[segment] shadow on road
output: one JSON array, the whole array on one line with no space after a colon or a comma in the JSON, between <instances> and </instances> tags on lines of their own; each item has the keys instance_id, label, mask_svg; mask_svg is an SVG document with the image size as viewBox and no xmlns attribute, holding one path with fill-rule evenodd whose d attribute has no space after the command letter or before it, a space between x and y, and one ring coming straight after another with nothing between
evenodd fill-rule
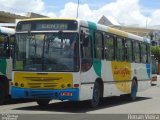
<instances>
[{"instance_id":1,"label":"shadow on road","mask_svg":"<svg viewBox=\"0 0 160 120\"><path fill-rule=\"evenodd\" d=\"M39 107L38 105L34 106L24 107L13 109L16 110L26 110L31 111L29 110L40 111L45 111L52 112L52 111L56 112L60 112L75 113L85 113L93 110L93 109L94 108L90 108L89 103L89 101L75 102L71 102L68 101L64 102L52 103L47 106L43 107ZM106 108L108 108L120 105L133 103L149 99L150 99L152 98L142 97L136 97L138 98L134 101L129 101L125 99L122 97L107 97L102 100L101 104L98 108L94 109L95 110Z\"/></svg>"},{"instance_id":2,"label":"shadow on road","mask_svg":"<svg viewBox=\"0 0 160 120\"><path fill-rule=\"evenodd\" d=\"M33 102L35 100L31 100L21 99L9 99L5 101L3 105L7 105L14 104L22 103Z\"/></svg>"}]
</instances>

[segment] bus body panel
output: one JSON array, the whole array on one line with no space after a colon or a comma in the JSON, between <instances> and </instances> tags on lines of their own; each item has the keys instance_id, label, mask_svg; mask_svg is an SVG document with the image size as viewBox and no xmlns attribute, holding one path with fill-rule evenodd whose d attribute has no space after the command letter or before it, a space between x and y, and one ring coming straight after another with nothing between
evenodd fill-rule
<instances>
[{"instance_id":1,"label":"bus body panel","mask_svg":"<svg viewBox=\"0 0 160 120\"><path fill-rule=\"evenodd\" d=\"M79 100L79 88L73 88L73 85L76 84L80 85L79 81L80 82L78 78L79 74L80 73L56 73L34 72L14 72L14 83L16 87L12 87L12 96L14 99L21 98L27 98L46 99L52 99L67 100L71 100L75 101ZM73 80L74 78L74 82Z\"/></svg>"},{"instance_id":2,"label":"bus body panel","mask_svg":"<svg viewBox=\"0 0 160 120\"><path fill-rule=\"evenodd\" d=\"M49 99L71 100L87 100L92 99L93 93L94 84L97 79L101 79L103 83L103 97L114 96L118 96L124 94L130 94L131 90L132 80L136 79L138 83L138 91L142 91L148 88L150 83L151 73L150 64L146 63L135 63L134 61L130 62L113 60L110 61L105 59L96 59L94 55L94 46L96 46L94 42L95 40L95 31L102 32L102 36L105 32L107 34L111 34L115 37L119 36L126 39L132 39L139 42L144 42L149 44L149 41L144 39L141 37L105 26L95 24L87 21L77 20L78 24L78 30L73 31L75 32L79 31L79 35L82 29L87 34L89 34L91 38L92 54L92 64L90 68L86 71L82 71L81 65L79 71L80 72L48 72L44 71L41 75L41 72L14 71L13 73L14 85L12 90L13 98L36 98L41 99L39 95L38 97L30 93L35 92L38 94L44 93L44 97L46 94L50 94L50 97L46 97ZM45 84L38 79L46 80L49 78L55 78L60 80L56 82L52 80L52 84L58 84L58 87L44 87ZM35 88L29 87L27 80L28 78L39 81L38 84L42 84L39 86L35 86ZM64 95L74 95L71 97L61 96L63 93L64 91ZM71 87L64 87L63 84L68 85L66 84L71 84ZM28 91L29 96L25 96L27 90ZM67 75L68 73L70 77L63 77ZM40 20L42 19L34 19L33 21ZM58 32L53 30L48 32ZM43 73L47 73L44 75L47 77L42 76ZM50 82L45 81L46 85ZM24 84L24 87L21 87L21 84ZM58 97L55 97L55 94L58 94ZM82 62L82 57L79 61ZM78 86L76 89L74 85ZM51 20L50 18L45 20ZM81 44L78 45L81 47ZM28 20L32 21L32 19ZM27 76L24 74L28 74ZM66 32L68 31L63 30ZM81 38L81 36L78 37ZM15 84L18 83L18 85Z\"/></svg>"},{"instance_id":3,"label":"bus body panel","mask_svg":"<svg viewBox=\"0 0 160 120\"><path fill-rule=\"evenodd\" d=\"M29 99L27 98L34 99L47 99L52 100L50 99L65 100L78 101L79 99L79 89L75 88L64 89L60 90L49 90L37 89L21 88L12 87L12 92L11 92L13 100L14 99L26 98Z\"/></svg>"}]
</instances>

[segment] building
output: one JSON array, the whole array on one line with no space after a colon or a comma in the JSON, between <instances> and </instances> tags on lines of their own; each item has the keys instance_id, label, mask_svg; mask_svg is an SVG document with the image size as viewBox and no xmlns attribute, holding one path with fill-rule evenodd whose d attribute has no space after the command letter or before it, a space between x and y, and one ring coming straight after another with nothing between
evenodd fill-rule
<instances>
[{"instance_id":1,"label":"building","mask_svg":"<svg viewBox=\"0 0 160 120\"><path fill-rule=\"evenodd\" d=\"M0 11L0 26L7 27L9 27L14 28L16 24L16 20L19 19L35 18L46 17L48 16L45 16L38 14L30 12L29 13L28 12L26 16L18 15L16 14L3 11Z\"/></svg>"},{"instance_id":2,"label":"building","mask_svg":"<svg viewBox=\"0 0 160 120\"><path fill-rule=\"evenodd\" d=\"M152 40L153 44L156 45L160 45L160 32L160 28L157 26L146 28L141 28L136 25L132 26L121 25L120 23L119 23L114 19L110 17L102 16L100 20L97 22L100 24L112 27L117 29L121 29L120 30L128 32L142 37L146 37ZM159 29L157 29L158 27Z\"/></svg>"},{"instance_id":3,"label":"building","mask_svg":"<svg viewBox=\"0 0 160 120\"><path fill-rule=\"evenodd\" d=\"M151 41L151 42L153 46L160 46L160 25L155 26L146 28L141 28L136 25L132 26L128 26L122 25L119 23L114 19L110 17L108 17L102 16L100 20L97 22L100 24L108 26L128 32L142 37L146 37L152 40ZM158 65L158 72L160 75L160 62Z\"/></svg>"}]
</instances>

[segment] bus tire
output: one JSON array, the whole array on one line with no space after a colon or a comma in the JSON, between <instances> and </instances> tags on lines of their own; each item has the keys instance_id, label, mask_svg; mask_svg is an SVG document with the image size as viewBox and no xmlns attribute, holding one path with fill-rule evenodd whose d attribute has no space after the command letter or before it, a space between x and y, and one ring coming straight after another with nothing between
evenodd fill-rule
<instances>
[{"instance_id":1,"label":"bus tire","mask_svg":"<svg viewBox=\"0 0 160 120\"><path fill-rule=\"evenodd\" d=\"M130 100L132 101L136 100L138 87L137 81L138 80L134 79L133 78L131 87Z\"/></svg>"},{"instance_id":2,"label":"bus tire","mask_svg":"<svg viewBox=\"0 0 160 120\"><path fill-rule=\"evenodd\" d=\"M3 84L0 82L0 105L4 105L3 104L5 100L5 93Z\"/></svg>"},{"instance_id":3,"label":"bus tire","mask_svg":"<svg viewBox=\"0 0 160 120\"><path fill-rule=\"evenodd\" d=\"M45 106L47 106L49 104L50 100L48 99L38 99L40 100L36 100L37 104L42 107Z\"/></svg>"},{"instance_id":4,"label":"bus tire","mask_svg":"<svg viewBox=\"0 0 160 120\"><path fill-rule=\"evenodd\" d=\"M100 102L101 97L100 84L96 81L94 84L93 93L92 98L90 102L92 108L94 108L98 107L98 106Z\"/></svg>"}]
</instances>

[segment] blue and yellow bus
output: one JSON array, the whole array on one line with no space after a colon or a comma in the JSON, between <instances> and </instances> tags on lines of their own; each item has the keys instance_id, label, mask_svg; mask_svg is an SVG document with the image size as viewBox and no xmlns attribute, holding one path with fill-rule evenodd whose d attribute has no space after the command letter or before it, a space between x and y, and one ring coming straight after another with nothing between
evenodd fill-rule
<instances>
[{"instance_id":1,"label":"blue and yellow bus","mask_svg":"<svg viewBox=\"0 0 160 120\"><path fill-rule=\"evenodd\" d=\"M62 19L42 18L37 19L28 19L18 22L16 29L16 37L13 76L12 97L16 99L20 98L35 99L40 106L46 105L53 99L75 101L89 100L92 107L97 107L99 104L102 97L126 95L130 100L135 100L136 98L137 91L142 91L149 88L151 76L150 55L150 40L125 32L91 22L77 19Z\"/></svg>"},{"instance_id":2,"label":"blue and yellow bus","mask_svg":"<svg viewBox=\"0 0 160 120\"><path fill-rule=\"evenodd\" d=\"M13 52L14 46L14 42L15 38L14 33L15 35L15 30L12 28L0 27L0 106L5 100L5 99L9 97L10 93L10 85L11 81L12 67L13 59L12 59L14 51Z\"/></svg>"}]
</instances>

